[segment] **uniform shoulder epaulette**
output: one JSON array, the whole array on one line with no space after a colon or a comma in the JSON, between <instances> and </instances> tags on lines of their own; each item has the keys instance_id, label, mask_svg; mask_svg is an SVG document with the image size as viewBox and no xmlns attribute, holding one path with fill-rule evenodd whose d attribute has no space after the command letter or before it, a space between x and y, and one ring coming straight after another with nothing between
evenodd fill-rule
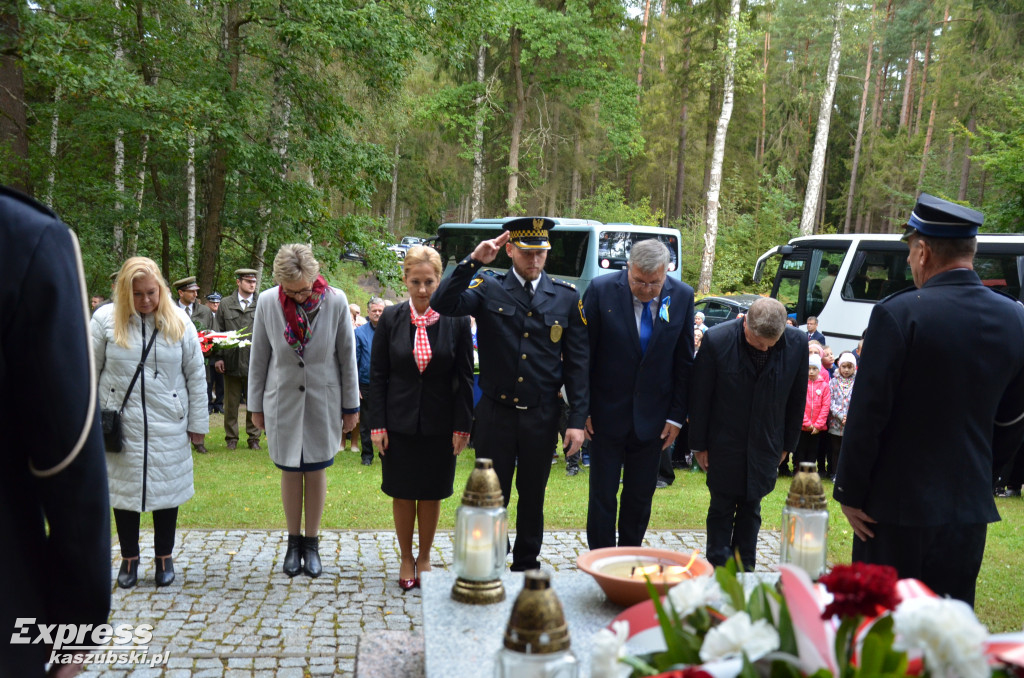
<instances>
[{"instance_id":1,"label":"uniform shoulder epaulette","mask_svg":"<svg viewBox=\"0 0 1024 678\"><path fill-rule=\"evenodd\" d=\"M504 280L504 274L499 272L492 269L481 269L480 274L500 280Z\"/></svg>"},{"instance_id":2,"label":"uniform shoulder epaulette","mask_svg":"<svg viewBox=\"0 0 1024 678\"><path fill-rule=\"evenodd\" d=\"M910 286L892 293L883 298L878 302L879 304L884 303L905 293L912 291L918 291L917 287L913 285Z\"/></svg>"},{"instance_id":3,"label":"uniform shoulder epaulette","mask_svg":"<svg viewBox=\"0 0 1024 678\"><path fill-rule=\"evenodd\" d=\"M576 291L576 285L567 281L551 277L552 282L563 286Z\"/></svg>"},{"instance_id":4,"label":"uniform shoulder epaulette","mask_svg":"<svg viewBox=\"0 0 1024 678\"><path fill-rule=\"evenodd\" d=\"M500 283L504 278L504 274L499 273L491 269L480 269L471 280L467 289L474 289L483 283L486 278L491 278Z\"/></svg>"},{"instance_id":5,"label":"uniform shoulder epaulette","mask_svg":"<svg viewBox=\"0 0 1024 678\"><path fill-rule=\"evenodd\" d=\"M17 201L47 216L57 218L57 216L50 208L27 195L0 183L0 196L4 196Z\"/></svg>"}]
</instances>

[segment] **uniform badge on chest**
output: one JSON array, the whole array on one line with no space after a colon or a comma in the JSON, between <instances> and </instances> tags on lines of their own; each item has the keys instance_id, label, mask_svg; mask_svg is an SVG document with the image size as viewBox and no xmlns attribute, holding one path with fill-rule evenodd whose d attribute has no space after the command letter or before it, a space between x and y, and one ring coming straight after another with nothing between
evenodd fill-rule
<instances>
[{"instance_id":1,"label":"uniform badge on chest","mask_svg":"<svg viewBox=\"0 0 1024 678\"><path fill-rule=\"evenodd\" d=\"M551 341L555 343L559 342L562 336L563 332L563 327L558 323L560 322L556 320L554 325L550 329L550 335Z\"/></svg>"}]
</instances>

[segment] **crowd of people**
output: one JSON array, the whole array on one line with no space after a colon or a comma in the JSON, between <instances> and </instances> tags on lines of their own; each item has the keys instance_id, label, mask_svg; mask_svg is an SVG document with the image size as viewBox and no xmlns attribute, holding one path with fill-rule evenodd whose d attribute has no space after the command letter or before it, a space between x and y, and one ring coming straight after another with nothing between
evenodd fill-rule
<instances>
[{"instance_id":1,"label":"crowd of people","mask_svg":"<svg viewBox=\"0 0 1024 678\"><path fill-rule=\"evenodd\" d=\"M738 555L743 567L754 568L762 500L793 462L815 462L855 532L853 559L888 564L944 593L972 603L988 523L998 519L991 484L1009 463L1024 439L1024 307L983 287L971 266L980 213L922 194L906 231L915 285L876 304L867 331L868 359L860 366L862 348L834 356L812 316L803 331L777 299L758 298L740 318L708 327L694 308L694 289L669 274L670 251L655 238L634 243L625 269L594 279L584 294L543 271L557 224L543 217L507 220L500 236L480 242L443 280L439 252L423 246L409 248L402 267L408 299L393 305L371 297L365 320L343 291L328 285L308 244L284 244L273 259L273 286L257 295L257 270L235 270L236 291L224 297L212 292L201 305L195 277L167 284L153 260L132 256L112 277L111 300L93 298L90 338L59 349L69 359L79 359L78 382L62 393L73 434L46 437L36 430L17 446L24 466L3 481L14 497L22 484L54 488L40 494L50 527L78 519L46 504L46 492L61 491L61 475L106 480L107 492L80 501L94 509L93 533L111 507L122 556L116 584L127 589L138 584L140 514L153 513L156 586L171 585L178 508L194 494L191 452L204 453L211 413L223 409L226 447L235 451L240 443L239 408L244 398L247 448L260 451L264 431L270 459L281 470L281 499L288 537L280 568L289 576L320 577L319 533L326 499L326 471L359 423L362 464L381 458L381 491L390 498L401 559L397 585L409 591L429 567L442 500L453 495L456 459L472 438L476 455L492 459L506 503L518 496L511 570L538 569L543 542L545 491L559 434L569 460L589 445L590 465L586 531L590 548L642 544L660 471L676 445L707 473L707 558L717 566ZM68 258L69 231L46 209L4 193L0 205L17 220L0 237ZM29 269L24 256L9 267L20 285L46 275L68 277L69 303L87 309L80 274ZM67 537L67 530L22 532L15 539L26 555ZM201 351L206 329L248 337L248 341ZM75 568L91 576L109 543L98 537ZM964 339L948 308L960 308L976 332ZM76 615L93 619L104 605L85 597ZM505 274L487 268L503 249L513 264ZM11 318L31 311L0 295ZM37 318L25 321L43 331L56 325ZM19 378L7 361L0 378ZM952 547L962 558L941 558Z\"/></svg>"}]
</instances>

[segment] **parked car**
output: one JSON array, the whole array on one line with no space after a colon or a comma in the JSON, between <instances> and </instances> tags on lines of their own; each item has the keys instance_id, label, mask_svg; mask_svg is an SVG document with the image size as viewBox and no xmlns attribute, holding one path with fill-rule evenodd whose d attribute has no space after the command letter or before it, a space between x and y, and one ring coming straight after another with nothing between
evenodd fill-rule
<instances>
[{"instance_id":1,"label":"parked car","mask_svg":"<svg viewBox=\"0 0 1024 678\"><path fill-rule=\"evenodd\" d=\"M423 239L413 236L404 236L398 244L401 248L407 249L414 246L423 244Z\"/></svg>"},{"instance_id":2,"label":"parked car","mask_svg":"<svg viewBox=\"0 0 1024 678\"><path fill-rule=\"evenodd\" d=\"M353 243L348 243L339 258L343 260L355 261L361 263L365 263L365 253L362 248L359 247Z\"/></svg>"},{"instance_id":3,"label":"parked car","mask_svg":"<svg viewBox=\"0 0 1024 678\"><path fill-rule=\"evenodd\" d=\"M387 247L387 250L391 251L396 255L398 259L403 260L405 259L407 248L400 245L395 244Z\"/></svg>"},{"instance_id":4,"label":"parked car","mask_svg":"<svg viewBox=\"0 0 1024 678\"><path fill-rule=\"evenodd\" d=\"M695 310L704 313L705 318L704 322L706 326L711 327L717 324L734 319L741 313L747 313L750 307L760 296L752 294L742 294L731 296L708 296L695 303Z\"/></svg>"}]
</instances>

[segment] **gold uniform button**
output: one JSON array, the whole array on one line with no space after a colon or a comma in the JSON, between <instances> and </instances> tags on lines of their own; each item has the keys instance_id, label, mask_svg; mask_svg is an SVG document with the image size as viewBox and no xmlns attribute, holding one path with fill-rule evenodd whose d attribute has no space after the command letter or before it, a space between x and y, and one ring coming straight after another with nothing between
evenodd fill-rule
<instances>
[{"instance_id":1,"label":"gold uniform button","mask_svg":"<svg viewBox=\"0 0 1024 678\"><path fill-rule=\"evenodd\" d=\"M499 307L498 311L501 312L503 312L503 308Z\"/></svg>"},{"instance_id":2,"label":"gold uniform button","mask_svg":"<svg viewBox=\"0 0 1024 678\"><path fill-rule=\"evenodd\" d=\"M523 336L524 338L528 338L529 337L529 333L528 332L524 332Z\"/></svg>"},{"instance_id":3,"label":"gold uniform button","mask_svg":"<svg viewBox=\"0 0 1024 678\"><path fill-rule=\"evenodd\" d=\"M513 397L513 402L518 403L519 401L518 397L514 398Z\"/></svg>"},{"instance_id":4,"label":"gold uniform button","mask_svg":"<svg viewBox=\"0 0 1024 678\"><path fill-rule=\"evenodd\" d=\"M532 311L528 311L527 315L528 317L532 317Z\"/></svg>"},{"instance_id":5,"label":"gold uniform button","mask_svg":"<svg viewBox=\"0 0 1024 678\"><path fill-rule=\"evenodd\" d=\"M506 394L505 396L504 394L499 397L502 399L506 399Z\"/></svg>"},{"instance_id":6,"label":"gold uniform button","mask_svg":"<svg viewBox=\"0 0 1024 678\"><path fill-rule=\"evenodd\" d=\"M523 382L523 377L519 377L518 380L519 383Z\"/></svg>"},{"instance_id":7,"label":"gold uniform button","mask_svg":"<svg viewBox=\"0 0 1024 678\"><path fill-rule=\"evenodd\" d=\"M527 360L527 356L526 354L522 354L521 359L525 360L526 358Z\"/></svg>"}]
</instances>

